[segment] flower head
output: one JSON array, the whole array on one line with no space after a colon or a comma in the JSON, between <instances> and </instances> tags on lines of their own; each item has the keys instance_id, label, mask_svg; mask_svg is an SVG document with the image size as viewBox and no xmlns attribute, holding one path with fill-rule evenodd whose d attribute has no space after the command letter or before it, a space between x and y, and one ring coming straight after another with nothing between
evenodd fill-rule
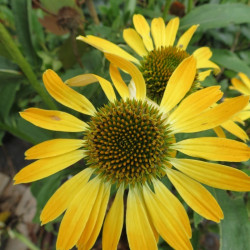
<instances>
[{"instance_id":1,"label":"flower head","mask_svg":"<svg viewBox=\"0 0 250 250\"><path fill-rule=\"evenodd\" d=\"M89 249L94 245L103 224L103 249L116 249L124 223L124 190L128 189L126 217L126 229L130 249L156 249L159 235L175 249L192 249L191 240L191 229L188 217L183 206L161 181L163 177L167 176L188 205L198 213L208 219L218 222L223 218L223 212L215 199L201 183L217 188L244 191L250 190L250 178L244 173L231 167L193 158L206 159L212 161L245 161L249 159L250 153L248 146L243 143L224 138L205 137L177 140L176 135L180 133L190 133L206 130L219 125L229 119L243 108L248 102L249 98L244 96L233 98L212 108L209 108L223 96L219 86L204 88L184 98L191 87L196 74L196 62L193 56L184 59L171 76L159 106L146 100L146 87L143 77L134 64L109 53L105 56L111 61L110 74L113 82L122 99L117 99L111 83L101 77L91 74L80 75L63 83L59 76L51 70L47 70L43 76L44 83L49 93L61 104L90 116L90 120L85 122L65 112L30 108L21 113L22 117L33 124L46 129L70 132L83 132L83 138L75 139L57 139L46 141L31 148L25 154L27 159L37 160L24 168L14 178L16 183L28 183L46 177L68 167L83 158L87 160L88 166L63 184L50 199L42 211L41 218L43 224L53 220L66 211L60 226L57 243L57 250L71 249L75 244L80 249ZM90 101L68 86L83 86L98 80L109 101L106 105L96 110ZM136 87L136 97L130 97L128 88L122 79L117 67L131 75ZM112 184L117 191L114 201L104 221ZM190 157L178 158L178 151Z\"/></svg>"},{"instance_id":2,"label":"flower head","mask_svg":"<svg viewBox=\"0 0 250 250\"><path fill-rule=\"evenodd\" d=\"M235 90L241 93L241 94L249 96L250 94L250 78L245 74L241 72L237 74L239 76L241 80L240 80L237 78L233 78L232 77L231 82L233 86L230 86L230 89ZM244 121L250 118L250 102L236 117L238 121L244 124Z\"/></svg>"},{"instance_id":3,"label":"flower head","mask_svg":"<svg viewBox=\"0 0 250 250\"><path fill-rule=\"evenodd\" d=\"M177 33L179 25L179 18L171 19L166 27L163 18L154 18L151 23L151 28L148 24L144 17L139 14L133 15L133 21L135 29L130 28L123 30L123 37L126 42L138 55L139 59L131 55L116 45L104 39L89 35L87 37L79 36L78 39L91 45L104 52L112 53L137 64L145 79L148 97L157 102L160 103L170 78L173 73L180 63L186 58L190 56L186 49L194 33L199 25L194 25L187 30L180 38L176 44L175 43ZM202 47L195 50L193 54L197 60L197 71L189 93L190 93L198 89L199 85L199 81L202 81L210 74L211 70L207 70L202 72L198 71L198 70L206 68L214 69L218 72L219 68L216 64L209 60L213 54L208 47Z\"/></svg>"},{"instance_id":4,"label":"flower head","mask_svg":"<svg viewBox=\"0 0 250 250\"><path fill-rule=\"evenodd\" d=\"M241 72L237 75L241 78L239 79L237 78L233 78L232 77L231 82L233 86L229 86L231 87L229 88L237 91L244 95L250 95L250 78L245 74Z\"/></svg>"}]
</instances>

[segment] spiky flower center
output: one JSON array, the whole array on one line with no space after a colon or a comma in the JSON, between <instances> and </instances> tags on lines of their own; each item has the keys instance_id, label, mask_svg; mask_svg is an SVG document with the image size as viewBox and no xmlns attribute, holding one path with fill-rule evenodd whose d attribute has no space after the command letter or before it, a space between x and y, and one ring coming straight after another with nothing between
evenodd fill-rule
<instances>
[{"instance_id":1,"label":"spiky flower center","mask_svg":"<svg viewBox=\"0 0 250 250\"><path fill-rule=\"evenodd\" d=\"M108 180L113 182L131 184L149 182L151 178L163 175L163 166L172 150L168 149L172 139L169 134L165 121L162 117L157 108L153 107L146 102L128 99L125 101L117 101L114 103L110 103L99 109L89 123L89 128L85 135L86 147L88 155L87 159L89 164L96 169L96 173Z\"/></svg>"},{"instance_id":2,"label":"spiky flower center","mask_svg":"<svg viewBox=\"0 0 250 250\"><path fill-rule=\"evenodd\" d=\"M147 89L147 94L150 98L158 103L160 103L161 100L168 82L171 76L174 71L178 66L185 58L189 57L189 55L186 51L182 49L177 47L170 46L168 47L162 47L159 49L155 49L151 51L148 55L141 60L141 67L140 69L144 77L146 83Z\"/></svg>"}]
</instances>

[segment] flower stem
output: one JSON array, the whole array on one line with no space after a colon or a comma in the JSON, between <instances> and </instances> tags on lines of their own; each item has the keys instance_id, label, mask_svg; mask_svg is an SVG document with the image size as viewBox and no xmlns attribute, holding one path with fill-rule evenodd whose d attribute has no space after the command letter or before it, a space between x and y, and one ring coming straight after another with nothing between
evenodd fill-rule
<instances>
[{"instance_id":1,"label":"flower stem","mask_svg":"<svg viewBox=\"0 0 250 250\"><path fill-rule=\"evenodd\" d=\"M163 12L163 15L162 16L164 21L166 21L166 20L168 13L172 0L166 0Z\"/></svg>"},{"instance_id":2,"label":"flower stem","mask_svg":"<svg viewBox=\"0 0 250 250\"><path fill-rule=\"evenodd\" d=\"M39 250L39 248L32 243L27 237L18 232L14 230L9 230L9 232L11 235L13 237L18 239L28 247L29 249L34 250Z\"/></svg>"},{"instance_id":3,"label":"flower stem","mask_svg":"<svg viewBox=\"0 0 250 250\"><path fill-rule=\"evenodd\" d=\"M23 72L31 85L41 97L48 107L52 109L56 109L56 105L55 104L50 97L43 86L41 85L37 79L37 78L30 65L23 56L11 37L3 25L0 22L0 35L1 39L0 41L10 56L11 56L12 60L16 62Z\"/></svg>"},{"instance_id":4,"label":"flower stem","mask_svg":"<svg viewBox=\"0 0 250 250\"><path fill-rule=\"evenodd\" d=\"M193 0L188 0L187 13L188 13L192 10L193 6Z\"/></svg>"},{"instance_id":5,"label":"flower stem","mask_svg":"<svg viewBox=\"0 0 250 250\"><path fill-rule=\"evenodd\" d=\"M95 24L98 25L100 24L100 22L98 18L98 17L94 4L92 0L86 0L86 4L89 10L90 14L93 19Z\"/></svg>"}]
</instances>

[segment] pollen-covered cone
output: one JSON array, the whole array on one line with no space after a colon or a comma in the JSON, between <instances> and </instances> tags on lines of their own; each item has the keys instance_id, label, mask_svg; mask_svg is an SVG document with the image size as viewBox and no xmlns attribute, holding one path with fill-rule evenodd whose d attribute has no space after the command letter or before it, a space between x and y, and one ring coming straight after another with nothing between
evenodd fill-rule
<instances>
[{"instance_id":1,"label":"pollen-covered cone","mask_svg":"<svg viewBox=\"0 0 250 250\"><path fill-rule=\"evenodd\" d=\"M134 29L129 27L123 31L123 38L128 45L137 55L135 57L116 45L106 40L95 36L89 35L85 37L80 35L77 39L89 44L98 49L106 53L110 53L121 57L134 63L138 66L144 77L147 89L147 96L158 103L160 103L167 85L172 74L177 67L185 58L189 57L189 54L186 50L193 35L199 26L200 25L194 25L182 34L178 41L175 41L179 26L179 18L177 17L170 20L167 25L161 17L153 19L150 27L144 16L137 14L133 16ZM193 54L197 61L197 67L196 76L193 80L192 86L190 89L190 94L199 88L200 84L199 82L204 80L210 73L213 69L217 74L220 70L217 65L210 60L212 53L208 47L202 47L195 50Z\"/></svg>"},{"instance_id":2,"label":"pollen-covered cone","mask_svg":"<svg viewBox=\"0 0 250 250\"><path fill-rule=\"evenodd\" d=\"M227 190L244 191L250 190L250 178L242 171L210 161L237 162L249 160L250 150L246 144L225 138L205 137L178 140L174 137L180 133L193 133L213 128L230 119L247 105L248 97L243 96L232 99L224 104L213 106L222 96L219 86L204 88L184 98L190 89L196 74L196 61L193 55L183 60L171 76L159 107L146 99L146 86L143 76L133 63L113 55L106 55L111 62L110 73L114 85L121 98L117 98L110 82L94 74L81 75L68 80L66 85L54 71L48 69L43 76L44 84L51 96L63 105L89 116L89 120L85 122L65 112L35 108L30 108L21 112L21 117L37 126L51 130L83 133L83 137L76 139L55 139L43 142L26 151L26 158L35 161L21 170L14 178L16 184L32 182L47 177L72 165L84 157L88 166L61 185L48 201L41 214L42 224L48 223L64 213L59 230L56 247L60 250L67 250L77 245L78 249L92 249L103 226L102 244L103 250L112 250L117 248L124 223L126 220L126 230L130 249L134 250L143 249L147 250L157 249L159 234L173 249L193 249L190 240L192 232L187 214L181 203L161 181L163 176L167 176L187 204L195 211L207 219L219 222L223 217L223 213L217 201L202 184ZM95 81L99 82L108 99L108 103L96 110L89 100L68 86L84 86ZM122 79L119 68L131 75L136 87L136 97L131 97L127 86ZM112 205L105 217L112 184L116 193ZM188 157L178 158L178 152L184 153ZM126 202L126 219L124 219L124 202ZM124 200L124 190L128 188L128 194Z\"/></svg>"}]
</instances>

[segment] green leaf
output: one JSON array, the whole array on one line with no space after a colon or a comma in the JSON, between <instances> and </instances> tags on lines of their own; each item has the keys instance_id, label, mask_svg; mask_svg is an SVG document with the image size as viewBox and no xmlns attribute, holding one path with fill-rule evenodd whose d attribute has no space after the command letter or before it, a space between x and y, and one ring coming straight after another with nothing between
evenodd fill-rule
<instances>
[{"instance_id":1,"label":"green leaf","mask_svg":"<svg viewBox=\"0 0 250 250\"><path fill-rule=\"evenodd\" d=\"M46 130L33 125L22 118L20 117L17 118L16 128L17 130L22 132L22 134L26 135L27 139L26 140L34 144L42 142L53 138L53 132L51 131Z\"/></svg>"},{"instance_id":2,"label":"green leaf","mask_svg":"<svg viewBox=\"0 0 250 250\"><path fill-rule=\"evenodd\" d=\"M0 56L0 69L8 69L17 70L18 68L16 64L6 58L2 56Z\"/></svg>"},{"instance_id":3,"label":"green leaf","mask_svg":"<svg viewBox=\"0 0 250 250\"><path fill-rule=\"evenodd\" d=\"M125 8L128 13L129 11L130 16L131 15L133 14L135 10L136 4L137 1L135 0L129 0L127 1L126 2L126 8Z\"/></svg>"},{"instance_id":4,"label":"green leaf","mask_svg":"<svg viewBox=\"0 0 250 250\"><path fill-rule=\"evenodd\" d=\"M38 9L36 13L33 9L30 13L29 18L29 24L31 36L31 41L35 50L36 51L44 49L45 45L45 37L43 28L41 24L38 19L39 11Z\"/></svg>"},{"instance_id":5,"label":"green leaf","mask_svg":"<svg viewBox=\"0 0 250 250\"><path fill-rule=\"evenodd\" d=\"M191 242L194 250L195 249L200 249L200 240L201 232L200 230L196 228L196 229L193 230L192 235Z\"/></svg>"},{"instance_id":6,"label":"green leaf","mask_svg":"<svg viewBox=\"0 0 250 250\"><path fill-rule=\"evenodd\" d=\"M0 20L8 27L12 29L14 29L14 19L13 14L11 10L11 9L4 5L0 5Z\"/></svg>"},{"instance_id":7,"label":"green leaf","mask_svg":"<svg viewBox=\"0 0 250 250\"><path fill-rule=\"evenodd\" d=\"M203 30L215 28L227 27L229 24L234 23L234 24L249 23L250 21L249 15L250 11L250 6L244 4L238 3L228 3L226 4L205 4L195 8L188 14L183 18L182 17L181 22L180 29L186 29L195 24L200 24L199 30Z\"/></svg>"},{"instance_id":8,"label":"green leaf","mask_svg":"<svg viewBox=\"0 0 250 250\"><path fill-rule=\"evenodd\" d=\"M250 74L250 68L245 61L241 60L236 54L232 52L227 50L217 49L212 49L213 53L212 59L211 60L216 63L225 68L230 69L236 72L242 72L248 75Z\"/></svg>"},{"instance_id":9,"label":"green leaf","mask_svg":"<svg viewBox=\"0 0 250 250\"><path fill-rule=\"evenodd\" d=\"M219 190L215 190L217 199L224 213L224 220L221 221L220 225L221 239L220 250L233 250L235 249L240 250L244 250L249 249L250 243L250 224L248 220L247 211L244 202L243 198L233 199L227 195L226 191Z\"/></svg>"},{"instance_id":10,"label":"green leaf","mask_svg":"<svg viewBox=\"0 0 250 250\"><path fill-rule=\"evenodd\" d=\"M0 79L1 77L0 86L0 119L3 120L8 117L11 108L14 103L17 89L18 90L20 83L20 79L24 78L20 71L17 70L17 66L13 63L7 59L1 56L0 57Z\"/></svg>"},{"instance_id":11,"label":"green leaf","mask_svg":"<svg viewBox=\"0 0 250 250\"><path fill-rule=\"evenodd\" d=\"M21 0L15 1L17 0L12 0L11 3L12 8L14 16L16 28L16 32L18 37L19 42L20 42L25 54L28 58L29 62L33 64L33 65L37 65L38 61L38 57L37 57L34 49L33 46L31 38L32 35L30 29L29 20L31 19L30 14L31 16L31 1L25 0Z\"/></svg>"},{"instance_id":12,"label":"green leaf","mask_svg":"<svg viewBox=\"0 0 250 250\"><path fill-rule=\"evenodd\" d=\"M4 45L3 46L3 42L2 44L0 39L0 56L2 56L11 60L12 60L12 58L8 51L6 49Z\"/></svg>"},{"instance_id":13,"label":"green leaf","mask_svg":"<svg viewBox=\"0 0 250 250\"><path fill-rule=\"evenodd\" d=\"M11 82L9 81L15 80L15 81L19 79L23 78L23 76L19 69L18 69L17 65L13 63L13 62L2 56L0 56L0 78L1 80L0 85L1 83L3 84L6 82Z\"/></svg>"},{"instance_id":14,"label":"green leaf","mask_svg":"<svg viewBox=\"0 0 250 250\"><path fill-rule=\"evenodd\" d=\"M0 116L2 119L3 120L8 117L11 108L14 103L16 94L16 92L18 89L20 85L20 83L19 81L15 81L13 82L1 82L0 85Z\"/></svg>"},{"instance_id":15,"label":"green leaf","mask_svg":"<svg viewBox=\"0 0 250 250\"><path fill-rule=\"evenodd\" d=\"M3 143L2 142L3 138L5 134L5 131L1 130L0 131L0 145L1 147Z\"/></svg>"},{"instance_id":16,"label":"green leaf","mask_svg":"<svg viewBox=\"0 0 250 250\"><path fill-rule=\"evenodd\" d=\"M200 224L204 219L202 216L195 212L193 212L194 224L195 228L199 227L198 226L198 224Z\"/></svg>"},{"instance_id":17,"label":"green leaf","mask_svg":"<svg viewBox=\"0 0 250 250\"><path fill-rule=\"evenodd\" d=\"M240 58L248 65L250 66L250 50L245 50L247 51L242 50L244 51L240 51L239 54Z\"/></svg>"}]
</instances>

